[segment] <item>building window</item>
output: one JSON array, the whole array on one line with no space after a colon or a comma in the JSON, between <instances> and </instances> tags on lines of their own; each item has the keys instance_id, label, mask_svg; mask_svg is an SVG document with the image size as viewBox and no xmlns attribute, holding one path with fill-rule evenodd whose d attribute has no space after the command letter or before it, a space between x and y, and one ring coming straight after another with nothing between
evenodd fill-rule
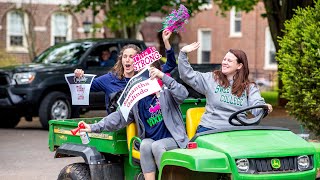
<instances>
[{"instance_id":1,"label":"building window","mask_svg":"<svg viewBox=\"0 0 320 180\"><path fill-rule=\"evenodd\" d=\"M21 11L12 11L8 13L7 18L7 24L8 28L7 29L7 50L10 51L27 52L27 47L26 36L28 28L28 19L26 13L25 13Z\"/></svg>"},{"instance_id":2,"label":"building window","mask_svg":"<svg viewBox=\"0 0 320 180\"><path fill-rule=\"evenodd\" d=\"M242 15L241 11L237 11L235 7L233 7L230 12L230 36L233 37L241 37L242 35L241 29L242 19Z\"/></svg>"},{"instance_id":3,"label":"building window","mask_svg":"<svg viewBox=\"0 0 320 180\"><path fill-rule=\"evenodd\" d=\"M267 70L276 70L277 68L277 63L275 58L276 52L276 51L271 35L269 27L266 27L265 34L265 60L264 69Z\"/></svg>"},{"instance_id":4,"label":"building window","mask_svg":"<svg viewBox=\"0 0 320 180\"><path fill-rule=\"evenodd\" d=\"M52 39L51 43L52 45L67 41L71 40L71 16L67 14L63 13L54 13L52 16L51 24L52 30Z\"/></svg>"},{"instance_id":5,"label":"building window","mask_svg":"<svg viewBox=\"0 0 320 180\"><path fill-rule=\"evenodd\" d=\"M202 64L205 63L210 63L210 60L212 45L211 46L212 40L211 30L207 29L201 29L200 31L199 29L198 37L200 44L200 48L198 50L198 63Z\"/></svg>"},{"instance_id":6,"label":"building window","mask_svg":"<svg viewBox=\"0 0 320 180\"><path fill-rule=\"evenodd\" d=\"M204 0L204 4L199 7L200 10L205 10L212 9L212 0Z\"/></svg>"}]
</instances>

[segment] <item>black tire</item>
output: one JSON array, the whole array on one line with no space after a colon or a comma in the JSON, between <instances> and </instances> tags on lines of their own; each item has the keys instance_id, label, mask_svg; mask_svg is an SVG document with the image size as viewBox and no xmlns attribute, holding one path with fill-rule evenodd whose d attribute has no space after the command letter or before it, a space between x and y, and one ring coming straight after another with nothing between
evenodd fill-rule
<instances>
[{"instance_id":1,"label":"black tire","mask_svg":"<svg viewBox=\"0 0 320 180\"><path fill-rule=\"evenodd\" d=\"M39 110L39 116L41 124L44 129L48 129L48 121L52 119L66 119L71 118L71 103L70 97L68 97L65 93L59 92L51 92L43 99L40 105Z\"/></svg>"},{"instance_id":2,"label":"black tire","mask_svg":"<svg viewBox=\"0 0 320 180\"><path fill-rule=\"evenodd\" d=\"M135 180L145 180L144 176L142 172L141 172L135 176L134 179ZM156 179L157 179L157 178L156 177Z\"/></svg>"},{"instance_id":3,"label":"black tire","mask_svg":"<svg viewBox=\"0 0 320 180\"><path fill-rule=\"evenodd\" d=\"M19 122L21 117L20 116L17 112L9 111L1 111L0 113L1 115L0 128L14 128Z\"/></svg>"},{"instance_id":4,"label":"black tire","mask_svg":"<svg viewBox=\"0 0 320 180\"><path fill-rule=\"evenodd\" d=\"M91 179L89 166L87 164L83 163L76 163L65 166L62 170L61 169L59 176L58 175L58 180L89 180Z\"/></svg>"}]
</instances>

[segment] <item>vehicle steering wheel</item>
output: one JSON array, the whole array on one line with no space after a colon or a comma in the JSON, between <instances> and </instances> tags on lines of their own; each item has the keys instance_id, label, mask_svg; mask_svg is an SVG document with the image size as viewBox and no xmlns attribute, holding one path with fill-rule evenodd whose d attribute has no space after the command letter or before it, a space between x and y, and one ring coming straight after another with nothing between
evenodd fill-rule
<instances>
[{"instance_id":1,"label":"vehicle steering wheel","mask_svg":"<svg viewBox=\"0 0 320 180\"><path fill-rule=\"evenodd\" d=\"M246 126L255 125L259 124L260 120L267 116L268 112L268 106L265 104L261 105L257 105L248 107L240 110L232 114L231 115L229 118L229 123L234 126ZM247 118L246 113L244 113L242 112L247 112L249 110L255 109L257 108L262 108L262 112L258 115L252 118Z\"/></svg>"}]
</instances>

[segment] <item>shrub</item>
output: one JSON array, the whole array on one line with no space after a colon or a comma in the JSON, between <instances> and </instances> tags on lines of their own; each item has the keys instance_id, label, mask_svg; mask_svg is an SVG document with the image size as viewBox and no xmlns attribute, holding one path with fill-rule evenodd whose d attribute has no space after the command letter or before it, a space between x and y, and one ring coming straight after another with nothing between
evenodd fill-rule
<instances>
[{"instance_id":1,"label":"shrub","mask_svg":"<svg viewBox=\"0 0 320 180\"><path fill-rule=\"evenodd\" d=\"M276 91L263 91L265 92L261 92L261 96L264 98L265 102L272 105L273 106L277 106L278 104L278 92Z\"/></svg>"},{"instance_id":2,"label":"shrub","mask_svg":"<svg viewBox=\"0 0 320 180\"><path fill-rule=\"evenodd\" d=\"M18 64L17 59L13 56L7 53L3 50L0 50L0 67L4 67L6 66Z\"/></svg>"},{"instance_id":3,"label":"shrub","mask_svg":"<svg viewBox=\"0 0 320 180\"><path fill-rule=\"evenodd\" d=\"M292 115L303 125L316 134L320 135L320 30L320 1L318 0L315 4L314 8L309 7L304 9L299 8L296 10L296 14L291 20L286 22L284 31L285 35L279 41L280 48L277 54L277 59L279 62L280 75L283 82L283 97L288 100L286 107L291 115Z\"/></svg>"}]
</instances>

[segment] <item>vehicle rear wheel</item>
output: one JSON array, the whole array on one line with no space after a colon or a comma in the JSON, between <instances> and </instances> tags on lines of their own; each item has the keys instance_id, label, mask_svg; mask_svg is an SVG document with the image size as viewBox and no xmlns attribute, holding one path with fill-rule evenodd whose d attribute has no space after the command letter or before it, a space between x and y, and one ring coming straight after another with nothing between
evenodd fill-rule
<instances>
[{"instance_id":1,"label":"vehicle rear wheel","mask_svg":"<svg viewBox=\"0 0 320 180\"><path fill-rule=\"evenodd\" d=\"M1 115L0 128L14 128L19 122L21 117L20 116L17 112L7 111L3 111L3 112L1 111L0 113Z\"/></svg>"},{"instance_id":2,"label":"vehicle rear wheel","mask_svg":"<svg viewBox=\"0 0 320 180\"><path fill-rule=\"evenodd\" d=\"M39 116L41 124L44 129L48 129L48 121L52 119L66 119L71 118L71 101L69 97L64 93L60 92L51 92L43 99L40 105L39 110Z\"/></svg>"},{"instance_id":3,"label":"vehicle rear wheel","mask_svg":"<svg viewBox=\"0 0 320 180\"><path fill-rule=\"evenodd\" d=\"M58 175L58 180L89 180L91 179L89 166L87 164L83 163L75 163L68 165L63 168L60 172L59 177Z\"/></svg>"}]
</instances>

